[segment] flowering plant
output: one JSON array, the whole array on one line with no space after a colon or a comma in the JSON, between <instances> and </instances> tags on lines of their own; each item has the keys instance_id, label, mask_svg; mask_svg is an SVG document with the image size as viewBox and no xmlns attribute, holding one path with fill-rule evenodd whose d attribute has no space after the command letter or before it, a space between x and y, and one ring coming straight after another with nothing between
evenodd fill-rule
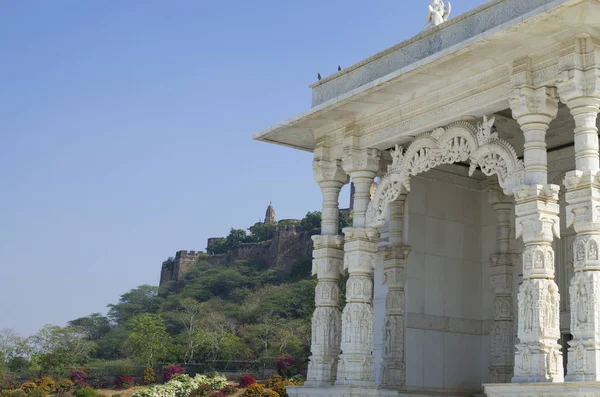
<instances>
[{"instance_id":1,"label":"flowering plant","mask_svg":"<svg viewBox=\"0 0 600 397\"><path fill-rule=\"evenodd\" d=\"M208 385L213 392L221 389L227 385L225 376L215 376L211 377L204 375L197 375L193 378L184 374L182 375L178 375L166 383L161 385L154 385L147 388L136 391L132 397L189 397L190 394L200 389L201 385Z\"/></svg>"},{"instance_id":2,"label":"flowering plant","mask_svg":"<svg viewBox=\"0 0 600 397\"><path fill-rule=\"evenodd\" d=\"M278 372L282 377L287 378L291 376L297 372L296 363L293 357L289 355L283 355L283 356L275 358L276 368Z\"/></svg>"},{"instance_id":3,"label":"flowering plant","mask_svg":"<svg viewBox=\"0 0 600 397\"><path fill-rule=\"evenodd\" d=\"M127 375L125 376L120 376L117 381L117 387L123 389L127 389L132 387L135 386L135 380L133 376Z\"/></svg>"},{"instance_id":4,"label":"flowering plant","mask_svg":"<svg viewBox=\"0 0 600 397\"><path fill-rule=\"evenodd\" d=\"M261 385L257 383L256 383L249 385L242 395L244 397L261 397L266 393L266 389Z\"/></svg>"},{"instance_id":5,"label":"flowering plant","mask_svg":"<svg viewBox=\"0 0 600 397\"><path fill-rule=\"evenodd\" d=\"M85 372L81 369L71 368L69 371L69 376L75 386L79 387L83 387L87 386L86 379L87 381L87 376Z\"/></svg>"},{"instance_id":6,"label":"flowering plant","mask_svg":"<svg viewBox=\"0 0 600 397\"><path fill-rule=\"evenodd\" d=\"M255 377L249 374L244 374L246 375L243 375L239 383L240 388L246 388L251 385L254 384L258 383L257 382Z\"/></svg>"},{"instance_id":7,"label":"flowering plant","mask_svg":"<svg viewBox=\"0 0 600 397\"><path fill-rule=\"evenodd\" d=\"M186 371L184 367L176 365L170 365L164 367L162 372L163 382L169 382L171 379L177 375L185 374Z\"/></svg>"},{"instance_id":8,"label":"flowering plant","mask_svg":"<svg viewBox=\"0 0 600 397\"><path fill-rule=\"evenodd\" d=\"M74 384L70 379L64 378L59 380L56 384L56 391L60 393L67 393L71 391L74 386Z\"/></svg>"},{"instance_id":9,"label":"flowering plant","mask_svg":"<svg viewBox=\"0 0 600 397\"><path fill-rule=\"evenodd\" d=\"M156 382L156 377L155 372L153 368L149 367L144 370L143 375L143 383L147 385L152 384Z\"/></svg>"},{"instance_id":10,"label":"flowering plant","mask_svg":"<svg viewBox=\"0 0 600 397\"><path fill-rule=\"evenodd\" d=\"M33 382L29 381L30 382L26 382L21 385L21 389L26 393L28 394L38 386Z\"/></svg>"}]
</instances>

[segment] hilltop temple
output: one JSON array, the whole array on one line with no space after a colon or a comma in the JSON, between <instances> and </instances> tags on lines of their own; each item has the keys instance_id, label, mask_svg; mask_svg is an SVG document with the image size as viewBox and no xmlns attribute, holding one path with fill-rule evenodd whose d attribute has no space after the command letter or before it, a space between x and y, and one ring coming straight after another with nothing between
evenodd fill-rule
<instances>
[{"instance_id":1,"label":"hilltop temple","mask_svg":"<svg viewBox=\"0 0 600 397\"><path fill-rule=\"evenodd\" d=\"M255 139L314 153L312 168L323 197L321 234L314 237L313 272L318 278L312 327L312 353L305 387L288 387L289 396L469 396L485 393L490 397L599 397L600 393L600 174L597 116L600 108L600 2L596 0L493 0L465 14L450 19L450 5L440 0L431 0L425 29L418 35L312 84L312 108L257 135ZM338 235L339 190L351 181L353 185L353 225ZM348 274L344 308L340 304L339 279Z\"/></svg>"}]
</instances>

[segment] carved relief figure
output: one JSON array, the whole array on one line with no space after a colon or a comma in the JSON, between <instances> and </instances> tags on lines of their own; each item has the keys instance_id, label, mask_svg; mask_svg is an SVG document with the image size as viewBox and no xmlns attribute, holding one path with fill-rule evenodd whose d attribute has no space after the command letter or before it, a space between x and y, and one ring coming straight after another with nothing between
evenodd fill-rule
<instances>
[{"instance_id":1,"label":"carved relief figure","mask_svg":"<svg viewBox=\"0 0 600 397\"><path fill-rule=\"evenodd\" d=\"M579 241L577 244L577 259L578 261L582 261L585 260L585 248L583 242Z\"/></svg>"},{"instance_id":2,"label":"carved relief figure","mask_svg":"<svg viewBox=\"0 0 600 397\"><path fill-rule=\"evenodd\" d=\"M429 6L429 10L428 14L427 23L424 28L424 30L437 26L446 21L447 21L451 12L451 5L449 1L445 6L443 0L431 0L431 4Z\"/></svg>"},{"instance_id":3,"label":"carved relief figure","mask_svg":"<svg viewBox=\"0 0 600 397\"><path fill-rule=\"evenodd\" d=\"M591 260L597 260L598 258L598 248L596 243L594 240L590 240L588 244L589 245L588 254L588 259Z\"/></svg>"},{"instance_id":4,"label":"carved relief figure","mask_svg":"<svg viewBox=\"0 0 600 397\"><path fill-rule=\"evenodd\" d=\"M539 269L543 269L544 267L544 262L543 253L540 251L536 251L535 256L535 265L534 263L535 268Z\"/></svg>"},{"instance_id":5,"label":"carved relief figure","mask_svg":"<svg viewBox=\"0 0 600 397\"><path fill-rule=\"evenodd\" d=\"M531 361L530 352L528 348L525 348L522 353L521 360L521 369L522 373L527 374L531 373Z\"/></svg>"},{"instance_id":6,"label":"carved relief figure","mask_svg":"<svg viewBox=\"0 0 600 397\"><path fill-rule=\"evenodd\" d=\"M525 332L531 332L533 328L533 318L534 314L533 299L532 293L530 289L527 289L524 294L524 300L525 298L524 307L524 321L523 321Z\"/></svg>"},{"instance_id":7,"label":"carved relief figure","mask_svg":"<svg viewBox=\"0 0 600 397\"><path fill-rule=\"evenodd\" d=\"M588 319L588 296L586 288L584 284L580 283L577 290L577 322L579 326L587 323Z\"/></svg>"},{"instance_id":8,"label":"carved relief figure","mask_svg":"<svg viewBox=\"0 0 600 397\"><path fill-rule=\"evenodd\" d=\"M360 343L363 345L367 346L369 341L369 337L368 332L369 325L366 312L363 312L361 316L360 323L359 322L360 331L359 329L360 335Z\"/></svg>"},{"instance_id":9,"label":"carved relief figure","mask_svg":"<svg viewBox=\"0 0 600 397\"><path fill-rule=\"evenodd\" d=\"M392 351L392 335L394 331L392 328L392 322L388 319L387 318L386 321L384 329L384 355L387 356L391 355Z\"/></svg>"},{"instance_id":10,"label":"carved relief figure","mask_svg":"<svg viewBox=\"0 0 600 397\"><path fill-rule=\"evenodd\" d=\"M337 341L338 331L338 322L336 321L336 317L335 312L330 313L329 326L329 346L336 346L338 345Z\"/></svg>"}]
</instances>

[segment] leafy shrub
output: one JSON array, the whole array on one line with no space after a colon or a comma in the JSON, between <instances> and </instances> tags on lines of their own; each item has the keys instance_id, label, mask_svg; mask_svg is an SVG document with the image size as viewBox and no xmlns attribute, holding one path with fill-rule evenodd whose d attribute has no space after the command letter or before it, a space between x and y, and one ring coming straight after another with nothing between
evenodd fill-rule
<instances>
[{"instance_id":1,"label":"leafy shrub","mask_svg":"<svg viewBox=\"0 0 600 397\"><path fill-rule=\"evenodd\" d=\"M201 375L197 375L193 378L185 374L183 375L178 375L165 384L152 386L135 392L132 397L188 397L193 393L200 389L202 384L208 387L203 387L198 393L205 391L210 390L206 395L213 391L219 390L226 386L227 382L224 376L215 375L211 376ZM193 395L200 396L198 394Z\"/></svg>"},{"instance_id":2,"label":"leafy shrub","mask_svg":"<svg viewBox=\"0 0 600 397\"><path fill-rule=\"evenodd\" d=\"M0 390L3 389L8 389L13 390L19 388L19 382L17 377L13 375L10 375L4 374L0 376Z\"/></svg>"},{"instance_id":3,"label":"leafy shrub","mask_svg":"<svg viewBox=\"0 0 600 397\"><path fill-rule=\"evenodd\" d=\"M283 356L275 358L275 362L278 374L287 379L297 373L296 363L293 357L289 355L283 355Z\"/></svg>"},{"instance_id":4,"label":"leafy shrub","mask_svg":"<svg viewBox=\"0 0 600 397\"><path fill-rule=\"evenodd\" d=\"M265 387L271 389L276 384L283 381L283 378L279 375L273 374L275 375L270 376L265 382Z\"/></svg>"},{"instance_id":5,"label":"leafy shrub","mask_svg":"<svg viewBox=\"0 0 600 397\"><path fill-rule=\"evenodd\" d=\"M42 389L48 394L52 391L55 390L56 384L56 382L51 378L46 376L46 377L39 378L34 381L38 387Z\"/></svg>"},{"instance_id":6,"label":"leafy shrub","mask_svg":"<svg viewBox=\"0 0 600 397\"><path fill-rule=\"evenodd\" d=\"M190 397L209 397L210 394L214 391L212 387L208 384L200 384L198 388L191 393L190 392Z\"/></svg>"},{"instance_id":7,"label":"leafy shrub","mask_svg":"<svg viewBox=\"0 0 600 397\"><path fill-rule=\"evenodd\" d=\"M221 393L226 396L233 395L238 392L238 388L234 387L236 386L230 385L228 384L220 390Z\"/></svg>"},{"instance_id":8,"label":"leafy shrub","mask_svg":"<svg viewBox=\"0 0 600 397\"><path fill-rule=\"evenodd\" d=\"M277 394L281 397L288 397L288 395L286 390L286 386L293 386L292 382L288 380L283 380L283 381L276 383L272 388L273 391L277 392Z\"/></svg>"},{"instance_id":9,"label":"leafy shrub","mask_svg":"<svg viewBox=\"0 0 600 397\"><path fill-rule=\"evenodd\" d=\"M121 397L121 394L113 394L112 397Z\"/></svg>"},{"instance_id":10,"label":"leafy shrub","mask_svg":"<svg viewBox=\"0 0 600 397\"><path fill-rule=\"evenodd\" d=\"M87 381L87 376L85 372L81 369L75 369L71 368L69 372L69 377L76 387L85 387L87 386L86 379Z\"/></svg>"},{"instance_id":11,"label":"leafy shrub","mask_svg":"<svg viewBox=\"0 0 600 397\"><path fill-rule=\"evenodd\" d=\"M49 392L48 392L44 389L40 387L37 387L28 393L28 397L44 397L48 396Z\"/></svg>"},{"instance_id":12,"label":"leafy shrub","mask_svg":"<svg viewBox=\"0 0 600 397\"><path fill-rule=\"evenodd\" d=\"M165 383L170 381L174 376L182 374L185 374L186 371L185 368L177 365L169 365L164 367L163 368L162 374L163 382L166 382Z\"/></svg>"},{"instance_id":13,"label":"leafy shrub","mask_svg":"<svg viewBox=\"0 0 600 397\"><path fill-rule=\"evenodd\" d=\"M135 386L135 380L133 376L125 375L127 376L120 376L117 380L117 387L123 389L127 389L132 387Z\"/></svg>"},{"instance_id":14,"label":"leafy shrub","mask_svg":"<svg viewBox=\"0 0 600 397\"><path fill-rule=\"evenodd\" d=\"M13 392L13 390L5 389L4 390L0 390L0 397L11 397Z\"/></svg>"},{"instance_id":15,"label":"leafy shrub","mask_svg":"<svg viewBox=\"0 0 600 397\"><path fill-rule=\"evenodd\" d=\"M28 394L38 386L33 382L29 381L27 382L26 382L21 385L21 389L27 394Z\"/></svg>"},{"instance_id":16,"label":"leafy shrub","mask_svg":"<svg viewBox=\"0 0 600 397\"><path fill-rule=\"evenodd\" d=\"M22 389L16 389L11 393L11 397L27 397L27 393Z\"/></svg>"},{"instance_id":17,"label":"leafy shrub","mask_svg":"<svg viewBox=\"0 0 600 397\"><path fill-rule=\"evenodd\" d=\"M156 382L156 377L155 372L153 368L146 368L143 373L143 383L147 385L152 384Z\"/></svg>"},{"instance_id":18,"label":"leafy shrub","mask_svg":"<svg viewBox=\"0 0 600 397\"><path fill-rule=\"evenodd\" d=\"M266 393L266 389L261 385L257 383L254 383L249 385L242 395L244 397L262 397Z\"/></svg>"},{"instance_id":19,"label":"leafy shrub","mask_svg":"<svg viewBox=\"0 0 600 397\"><path fill-rule=\"evenodd\" d=\"M87 387L83 387L79 389L74 393L74 397L96 397L97 393L94 389Z\"/></svg>"},{"instance_id":20,"label":"leafy shrub","mask_svg":"<svg viewBox=\"0 0 600 397\"><path fill-rule=\"evenodd\" d=\"M273 391L275 390L267 389L263 395L263 397L280 397L280 396L277 392Z\"/></svg>"},{"instance_id":21,"label":"leafy shrub","mask_svg":"<svg viewBox=\"0 0 600 397\"><path fill-rule=\"evenodd\" d=\"M298 374L289 378L290 381L296 386L303 386L305 382L305 380L303 376L299 374Z\"/></svg>"},{"instance_id":22,"label":"leafy shrub","mask_svg":"<svg viewBox=\"0 0 600 397\"><path fill-rule=\"evenodd\" d=\"M55 386L57 392L62 393L66 393L70 392L73 388L74 387L74 383L70 379L64 378L58 381Z\"/></svg>"},{"instance_id":23,"label":"leafy shrub","mask_svg":"<svg viewBox=\"0 0 600 397\"><path fill-rule=\"evenodd\" d=\"M239 384L240 388L246 388L251 385L254 384L256 384L256 378L253 376L249 374L244 374L240 380Z\"/></svg>"}]
</instances>

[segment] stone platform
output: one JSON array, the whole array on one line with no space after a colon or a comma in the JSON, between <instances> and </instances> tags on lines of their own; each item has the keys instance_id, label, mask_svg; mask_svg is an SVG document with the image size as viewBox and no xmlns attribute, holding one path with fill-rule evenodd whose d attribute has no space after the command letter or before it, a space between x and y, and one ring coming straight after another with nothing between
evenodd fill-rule
<instances>
[{"instance_id":1,"label":"stone platform","mask_svg":"<svg viewBox=\"0 0 600 397\"><path fill-rule=\"evenodd\" d=\"M301 387L291 386L286 388L289 397L464 397L470 397L478 395L472 391L461 391L451 390L445 391L441 389L436 391L419 389L411 390L392 390L373 387L344 387L340 386L330 387Z\"/></svg>"},{"instance_id":2,"label":"stone platform","mask_svg":"<svg viewBox=\"0 0 600 397\"><path fill-rule=\"evenodd\" d=\"M567 382L563 383L522 383L500 384L484 384L485 394L489 397L600 397L600 382Z\"/></svg>"}]
</instances>

